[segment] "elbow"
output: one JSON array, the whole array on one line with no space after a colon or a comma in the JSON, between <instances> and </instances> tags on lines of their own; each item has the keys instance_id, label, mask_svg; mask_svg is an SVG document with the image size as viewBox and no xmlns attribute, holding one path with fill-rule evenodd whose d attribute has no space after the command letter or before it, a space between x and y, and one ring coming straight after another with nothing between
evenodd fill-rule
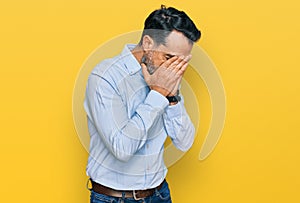
<instances>
[{"instance_id":1,"label":"elbow","mask_svg":"<svg viewBox=\"0 0 300 203\"><path fill-rule=\"evenodd\" d=\"M132 155L121 155L117 154L119 155L115 154L114 153L115 158L119 161L126 163L127 162L131 159Z\"/></svg>"},{"instance_id":2,"label":"elbow","mask_svg":"<svg viewBox=\"0 0 300 203\"><path fill-rule=\"evenodd\" d=\"M111 154L119 161L123 162L127 162L131 160L135 155L137 151L142 145L144 142L142 144L140 140L134 140L131 138L127 138L126 136L120 135L122 136L114 136L115 139L112 139L109 146Z\"/></svg>"},{"instance_id":3,"label":"elbow","mask_svg":"<svg viewBox=\"0 0 300 203\"><path fill-rule=\"evenodd\" d=\"M193 142L189 142L189 143L181 145L178 145L177 147L180 151L185 152L187 152L192 146Z\"/></svg>"},{"instance_id":4,"label":"elbow","mask_svg":"<svg viewBox=\"0 0 300 203\"><path fill-rule=\"evenodd\" d=\"M116 150L112 152L113 155L118 161L125 162L125 163L129 161L133 156L133 154L131 154L128 152L123 151L119 150L116 151Z\"/></svg>"}]
</instances>

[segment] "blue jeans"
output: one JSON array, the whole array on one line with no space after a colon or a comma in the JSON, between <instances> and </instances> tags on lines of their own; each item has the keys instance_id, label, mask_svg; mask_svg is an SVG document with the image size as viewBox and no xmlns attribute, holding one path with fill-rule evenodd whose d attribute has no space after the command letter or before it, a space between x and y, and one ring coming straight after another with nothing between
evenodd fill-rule
<instances>
[{"instance_id":1,"label":"blue jeans","mask_svg":"<svg viewBox=\"0 0 300 203\"><path fill-rule=\"evenodd\" d=\"M170 192L168 185L169 184L165 181L162 186L160 190L155 190L154 194L153 195L143 199L139 200L134 200L134 198L127 198L119 197L121 198L115 197L113 197L97 193L92 190L91 191L90 199L90 203L172 203L171 199Z\"/></svg>"}]
</instances>

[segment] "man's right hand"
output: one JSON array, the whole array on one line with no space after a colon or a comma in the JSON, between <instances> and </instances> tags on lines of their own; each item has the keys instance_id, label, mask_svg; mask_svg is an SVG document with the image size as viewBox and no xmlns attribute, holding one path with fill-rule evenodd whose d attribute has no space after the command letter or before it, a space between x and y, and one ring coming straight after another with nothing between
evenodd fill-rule
<instances>
[{"instance_id":1,"label":"man's right hand","mask_svg":"<svg viewBox=\"0 0 300 203\"><path fill-rule=\"evenodd\" d=\"M175 92L177 92L178 87L185 71L188 65L188 61L191 59L191 55L185 57L183 56L180 57L176 56L173 57L164 62L152 75L150 75L145 64L143 63L141 64L142 68L142 72L144 76L144 78L150 89L154 90L158 92L164 96L172 95Z\"/></svg>"}]
</instances>

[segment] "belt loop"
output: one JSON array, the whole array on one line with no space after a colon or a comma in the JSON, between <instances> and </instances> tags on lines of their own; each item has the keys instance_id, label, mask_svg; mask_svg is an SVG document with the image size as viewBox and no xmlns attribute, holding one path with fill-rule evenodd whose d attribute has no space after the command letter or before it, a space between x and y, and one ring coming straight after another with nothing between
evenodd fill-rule
<instances>
[{"instance_id":1,"label":"belt loop","mask_svg":"<svg viewBox=\"0 0 300 203\"><path fill-rule=\"evenodd\" d=\"M125 201L125 196L126 196L125 192L122 192L122 195L120 203L124 203Z\"/></svg>"},{"instance_id":2,"label":"belt loop","mask_svg":"<svg viewBox=\"0 0 300 203\"><path fill-rule=\"evenodd\" d=\"M136 195L136 190L133 190L133 194L134 200L138 201L142 199L145 199L143 198L138 198Z\"/></svg>"},{"instance_id":3,"label":"belt loop","mask_svg":"<svg viewBox=\"0 0 300 203\"><path fill-rule=\"evenodd\" d=\"M92 182L91 178L88 178L86 185L86 187L90 192L92 190L92 186L90 187L89 188L89 183L93 183Z\"/></svg>"}]
</instances>

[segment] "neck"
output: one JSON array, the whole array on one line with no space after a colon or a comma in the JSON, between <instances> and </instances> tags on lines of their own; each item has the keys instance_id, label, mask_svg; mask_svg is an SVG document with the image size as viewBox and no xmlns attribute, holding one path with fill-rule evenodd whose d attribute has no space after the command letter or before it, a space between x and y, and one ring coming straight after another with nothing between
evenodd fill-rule
<instances>
[{"instance_id":1,"label":"neck","mask_svg":"<svg viewBox=\"0 0 300 203\"><path fill-rule=\"evenodd\" d=\"M141 46L139 45L137 45L133 50L132 48L131 52L138 62L141 63L141 60L143 56L144 52Z\"/></svg>"}]
</instances>

